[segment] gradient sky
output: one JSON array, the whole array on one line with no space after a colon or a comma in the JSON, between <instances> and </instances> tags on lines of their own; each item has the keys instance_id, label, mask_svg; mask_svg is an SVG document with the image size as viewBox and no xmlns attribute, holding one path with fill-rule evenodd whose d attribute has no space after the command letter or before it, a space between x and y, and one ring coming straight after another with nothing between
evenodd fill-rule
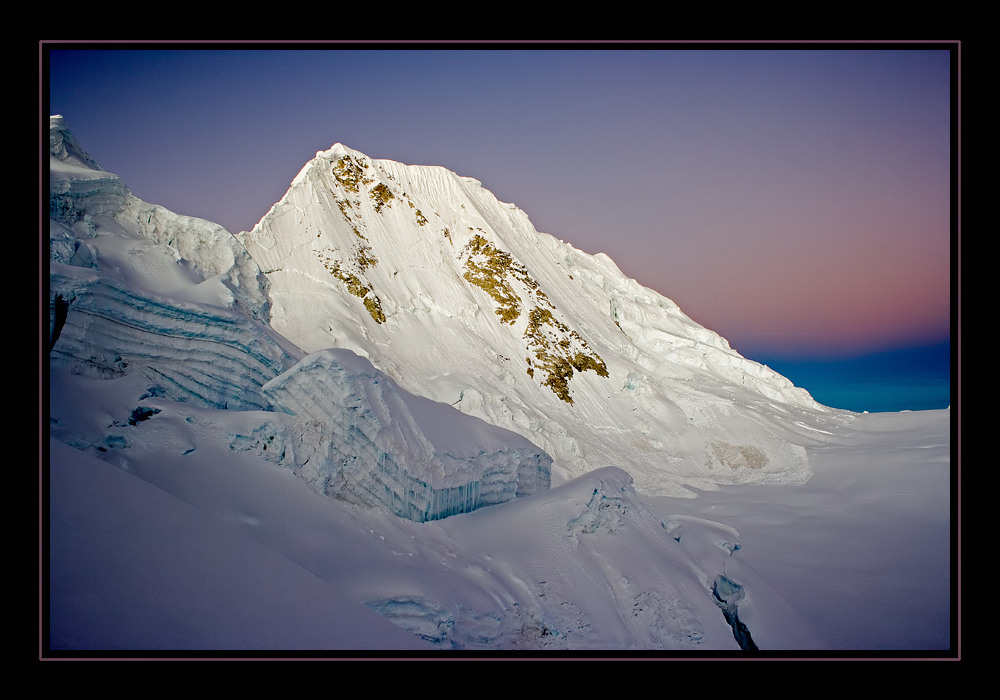
<instances>
[{"instance_id":1,"label":"gradient sky","mask_svg":"<svg viewBox=\"0 0 1000 700\"><path fill-rule=\"evenodd\" d=\"M233 231L249 230L286 191L292 178L315 153L339 142L377 158L444 167L479 180L502 201L515 203L539 229L590 253L607 252L627 275L671 298L691 317L727 338L736 350L780 370L807 360L827 362L909 348L948 348L951 326L952 53L947 44L919 49L829 45L771 51L752 44L710 50L703 46L578 50L492 47L389 50L366 45L315 50L228 50L212 48L113 50L80 45L49 53L49 113L62 115L85 149L106 169L119 175L137 196L175 211L216 221Z\"/></svg>"}]
</instances>

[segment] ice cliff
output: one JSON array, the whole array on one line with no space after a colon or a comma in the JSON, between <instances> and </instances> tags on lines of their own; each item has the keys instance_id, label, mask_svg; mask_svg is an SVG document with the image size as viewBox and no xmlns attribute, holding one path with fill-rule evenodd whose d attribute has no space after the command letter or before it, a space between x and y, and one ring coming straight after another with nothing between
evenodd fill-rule
<instances>
[{"instance_id":1,"label":"ice cliff","mask_svg":"<svg viewBox=\"0 0 1000 700\"><path fill-rule=\"evenodd\" d=\"M330 349L311 354L291 369L264 385L263 391L278 408L297 417L293 432L300 436L308 435L309 453L295 460L295 471L320 492L363 505L380 507L410 520L425 521L470 511L549 488L551 458L523 437L462 414L452 407L407 393L365 359L342 349Z\"/></svg>"},{"instance_id":2,"label":"ice cliff","mask_svg":"<svg viewBox=\"0 0 1000 700\"><path fill-rule=\"evenodd\" d=\"M303 353L261 323L224 308L205 306L147 292L92 269L54 263L50 263L50 368L109 379L138 371L148 379L151 393L178 401L189 401L202 406L243 410L266 409L269 405L260 392L263 385L292 365Z\"/></svg>"}]
</instances>

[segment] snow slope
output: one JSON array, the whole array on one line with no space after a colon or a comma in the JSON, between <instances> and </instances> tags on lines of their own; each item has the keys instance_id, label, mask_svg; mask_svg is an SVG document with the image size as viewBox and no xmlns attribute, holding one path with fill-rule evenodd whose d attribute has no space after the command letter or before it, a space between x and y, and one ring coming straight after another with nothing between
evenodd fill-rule
<instances>
[{"instance_id":1,"label":"snow slope","mask_svg":"<svg viewBox=\"0 0 1000 700\"><path fill-rule=\"evenodd\" d=\"M265 241L265 225L242 237L252 256L222 227L141 202L82 151L59 117L52 119L47 460L45 465L47 584L43 615L51 652L298 650L323 653L554 650L644 653L856 649L938 651L951 645L950 410L870 416L824 409L775 374L734 354L723 340L685 318L670 302L624 278L604 256L588 256L533 230L516 208L498 203L476 183L441 170L379 164L390 185L412 176L405 191L363 182L372 164L339 173L360 195L324 223L344 237L313 228L319 248L300 238L301 223L318 224L311 201L277 205L290 227ZM366 208L448 223L460 254L456 265L448 235L422 242L400 223L395 253L378 221L357 214ZM402 196L435 188L448 193L449 209ZM490 227L458 237L471 212ZM307 165L286 200L314 179ZM546 384L562 358L575 370ZM519 234L531 243L505 254Z\"/></svg>"},{"instance_id":2,"label":"snow slope","mask_svg":"<svg viewBox=\"0 0 1000 700\"><path fill-rule=\"evenodd\" d=\"M140 396L146 385L135 375L109 379L54 373L49 484L49 629L53 651L297 651L328 654L450 651L608 651L630 656L677 652L716 655L740 650L712 591L722 577L742 588L736 611L761 653L948 650L950 641L949 440L947 411L861 415L828 423L838 436L809 450L818 474L804 485L732 485L690 499L639 495L624 470L609 466L538 494L423 524L324 497L287 469L275 467L260 443L253 449L233 449L233 438L248 436L275 413L216 409ZM130 426L128 419L137 404L160 411ZM94 438L73 447L59 438L70 433Z\"/></svg>"},{"instance_id":3,"label":"snow slope","mask_svg":"<svg viewBox=\"0 0 1000 700\"><path fill-rule=\"evenodd\" d=\"M75 448L52 440L50 578L53 647L77 649L363 649L511 650L516 649L738 649L733 636L707 589L730 553L712 541L719 533L731 541L735 533L719 525L692 529L691 542L677 543L639 500L626 473L616 468L600 470L564 486L470 513L419 523L322 497L288 471L274 468L257 450L231 450L227 436L248 434L262 418L261 413L199 408L188 404L146 400L161 412L121 431L128 446ZM53 390L65 395L88 396L91 404L114 408L124 419L141 386L127 378L103 380L67 375L55 379ZM64 430L79 424L87 414L64 404L52 410ZM104 416L91 420L100 429Z\"/></svg>"}]
</instances>

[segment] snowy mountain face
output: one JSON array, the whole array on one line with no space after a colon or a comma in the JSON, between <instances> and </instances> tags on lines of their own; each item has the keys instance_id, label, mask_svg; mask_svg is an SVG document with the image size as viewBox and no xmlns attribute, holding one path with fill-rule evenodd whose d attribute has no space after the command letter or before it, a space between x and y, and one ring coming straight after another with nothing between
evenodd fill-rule
<instances>
[{"instance_id":1,"label":"snowy mountain face","mask_svg":"<svg viewBox=\"0 0 1000 700\"><path fill-rule=\"evenodd\" d=\"M203 220L181 217L135 198L118 178L101 170L56 117L52 119L50 142L50 201L52 252L50 267L50 368L110 379L136 373L148 382L139 400L161 398L218 409L255 410L281 413L257 427L250 436L233 436L232 449L259 447L262 455L293 470L321 493L422 521L498 503L549 487L551 458L525 438L407 392L351 351L330 349L308 356L265 324L269 308L267 281L236 239L220 226ZM63 440L76 445L90 445L90 438L65 434ZM128 423L160 411L139 406ZM115 436L106 436L96 445L121 444ZM441 435L445 425L462 439Z\"/></svg>"},{"instance_id":2,"label":"snowy mountain face","mask_svg":"<svg viewBox=\"0 0 1000 700\"><path fill-rule=\"evenodd\" d=\"M59 116L50 118L48 629L52 649L742 650L948 647L948 411L877 418L823 408L773 371L739 356L721 337L691 321L671 301L627 279L605 255L591 256L534 229L522 211L498 201L476 181L439 168L377 161L339 145L317 154L253 231L233 235L216 224L142 202L82 149Z\"/></svg>"},{"instance_id":3,"label":"snowy mountain face","mask_svg":"<svg viewBox=\"0 0 1000 700\"><path fill-rule=\"evenodd\" d=\"M801 482L810 474L799 426L825 409L783 377L733 351L722 337L690 320L673 302L627 278L606 255L589 255L534 228L523 211L500 202L477 181L439 167L409 166L386 160L374 160L339 143L310 161L293 181L289 190L252 231L236 235L269 280L273 328L308 352L331 346L348 348L365 357L409 390L528 437L553 457L555 473L564 480L608 464L626 465L641 490L653 494L690 495L686 486L706 487L716 483Z\"/></svg>"}]
</instances>

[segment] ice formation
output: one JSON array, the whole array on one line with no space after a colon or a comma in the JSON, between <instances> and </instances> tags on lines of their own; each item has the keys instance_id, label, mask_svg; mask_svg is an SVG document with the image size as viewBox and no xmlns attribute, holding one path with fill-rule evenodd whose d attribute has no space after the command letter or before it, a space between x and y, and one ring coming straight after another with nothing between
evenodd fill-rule
<instances>
[{"instance_id":1,"label":"ice formation","mask_svg":"<svg viewBox=\"0 0 1000 700\"><path fill-rule=\"evenodd\" d=\"M261 387L293 364L302 353L260 322L224 308L201 305L151 293L119 281L99 271L52 262L49 276L51 349L49 355L50 367L93 376L114 377L130 372L141 372L149 381L152 392L179 401L190 401L206 406L244 410L265 409L269 406L261 394Z\"/></svg>"},{"instance_id":2,"label":"ice formation","mask_svg":"<svg viewBox=\"0 0 1000 700\"><path fill-rule=\"evenodd\" d=\"M399 516L421 522L470 511L549 488L551 458L523 437L466 415L449 406L407 393L363 358L343 349L328 349L311 354L288 371L265 384L263 391L276 407L297 417L296 435L310 435L309 453L319 458L296 459L295 471L322 493L369 506L382 508Z\"/></svg>"},{"instance_id":3,"label":"ice formation","mask_svg":"<svg viewBox=\"0 0 1000 700\"><path fill-rule=\"evenodd\" d=\"M230 232L218 224L194 217L178 215L158 205L146 203L133 195L118 176L103 170L80 146L60 115L50 117L50 154L49 161L50 259L54 262L97 268L144 289L184 300L235 309L257 320L268 322L270 318L268 283L256 264Z\"/></svg>"}]
</instances>

